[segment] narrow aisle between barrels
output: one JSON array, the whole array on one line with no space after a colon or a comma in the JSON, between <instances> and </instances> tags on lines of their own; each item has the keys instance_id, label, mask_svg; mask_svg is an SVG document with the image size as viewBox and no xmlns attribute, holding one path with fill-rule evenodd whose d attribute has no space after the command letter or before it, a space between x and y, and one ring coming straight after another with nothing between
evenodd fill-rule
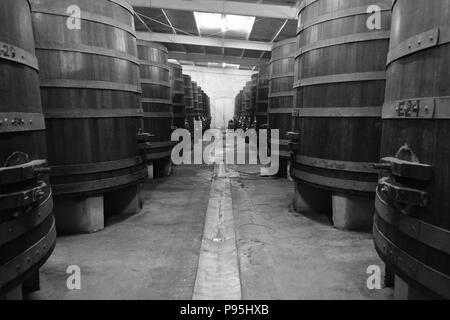
<instances>
[{"instance_id":1,"label":"narrow aisle between barrels","mask_svg":"<svg viewBox=\"0 0 450 320\"><path fill-rule=\"evenodd\" d=\"M144 208L138 215L112 217L103 231L91 234L62 237L58 237L55 252L41 270L41 290L28 297L30 299L170 299L191 299L194 287L201 241L214 166L177 166L172 176L141 185ZM65 284L70 275L66 273L67 267L72 265L79 266L81 273L81 290L69 290Z\"/></svg>"}]
</instances>

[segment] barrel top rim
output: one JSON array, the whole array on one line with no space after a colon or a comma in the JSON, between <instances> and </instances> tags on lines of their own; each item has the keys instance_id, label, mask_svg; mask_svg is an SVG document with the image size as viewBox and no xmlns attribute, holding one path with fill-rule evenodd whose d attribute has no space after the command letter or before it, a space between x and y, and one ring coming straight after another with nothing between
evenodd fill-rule
<instances>
[{"instance_id":1,"label":"barrel top rim","mask_svg":"<svg viewBox=\"0 0 450 320\"><path fill-rule=\"evenodd\" d=\"M145 40L139 39L137 41L137 45L142 46L158 49L163 51L167 53L168 53L168 49L163 45L159 43Z\"/></svg>"},{"instance_id":2,"label":"barrel top rim","mask_svg":"<svg viewBox=\"0 0 450 320\"><path fill-rule=\"evenodd\" d=\"M296 44L297 38L298 37L292 37L294 38L290 38L277 42L273 43L272 48L272 50L284 45L289 44Z\"/></svg>"},{"instance_id":3,"label":"barrel top rim","mask_svg":"<svg viewBox=\"0 0 450 320\"><path fill-rule=\"evenodd\" d=\"M127 10L134 15L134 10L131 4L124 0L107 0L110 2L116 3L116 4L121 6Z\"/></svg>"}]
</instances>

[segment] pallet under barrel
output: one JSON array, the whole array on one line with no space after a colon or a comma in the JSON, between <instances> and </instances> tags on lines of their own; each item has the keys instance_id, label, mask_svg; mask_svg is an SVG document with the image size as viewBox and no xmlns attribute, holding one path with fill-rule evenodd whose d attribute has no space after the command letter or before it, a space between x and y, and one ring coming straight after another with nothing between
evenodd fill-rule
<instances>
[{"instance_id":1,"label":"pallet under barrel","mask_svg":"<svg viewBox=\"0 0 450 320\"><path fill-rule=\"evenodd\" d=\"M138 134L141 128L142 114L140 102L139 63L138 59L132 7L122 0L99 0L94 2L87 0L31 0L32 17L36 43L36 50L40 68L40 81L43 109L46 120L49 163L51 167L51 182L55 197L55 214L58 233L94 232L104 228L105 217L116 214L134 214L140 210L139 184L147 177L147 171L138 146ZM67 7L78 4L83 10L80 29L70 29L67 24Z\"/></svg>"}]
</instances>

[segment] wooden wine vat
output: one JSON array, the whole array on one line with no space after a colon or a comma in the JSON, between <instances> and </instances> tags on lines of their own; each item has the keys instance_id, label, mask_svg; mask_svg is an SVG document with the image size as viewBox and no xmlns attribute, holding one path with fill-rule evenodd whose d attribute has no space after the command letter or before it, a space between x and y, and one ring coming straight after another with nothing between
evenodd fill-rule
<instances>
[{"instance_id":1,"label":"wooden wine vat","mask_svg":"<svg viewBox=\"0 0 450 320\"><path fill-rule=\"evenodd\" d=\"M69 1L32 0L33 21L35 32L37 54L41 70L41 90L44 112L46 118L49 154L49 160L52 167L52 186L56 195L90 194L118 188L139 182L145 174L145 169L139 156L137 137L142 116L140 105L139 65L137 57L132 7L120 1L101 0L102 6L86 0ZM85 12L98 19L81 19L82 29L74 31L66 27L67 7L74 4L82 6ZM98 22L115 18L111 24ZM104 38L98 36L101 31Z\"/></svg>"},{"instance_id":2,"label":"wooden wine vat","mask_svg":"<svg viewBox=\"0 0 450 320\"><path fill-rule=\"evenodd\" d=\"M233 122L234 129L237 129L241 127L242 114L243 110L242 112L243 102L242 104L243 96L243 90L241 90L235 99L235 103L234 120L233 118L234 124Z\"/></svg>"},{"instance_id":3,"label":"wooden wine vat","mask_svg":"<svg viewBox=\"0 0 450 320\"><path fill-rule=\"evenodd\" d=\"M184 95L186 110L186 116L188 125L188 129L193 135L194 121L194 101L192 87L191 76L183 74L184 90Z\"/></svg>"},{"instance_id":4,"label":"wooden wine vat","mask_svg":"<svg viewBox=\"0 0 450 320\"><path fill-rule=\"evenodd\" d=\"M197 122L199 120L198 117L199 102L198 99L198 89L197 82L193 81L192 82L192 92L193 96L194 114L194 118Z\"/></svg>"},{"instance_id":5,"label":"wooden wine vat","mask_svg":"<svg viewBox=\"0 0 450 320\"><path fill-rule=\"evenodd\" d=\"M243 118L243 127L246 129L250 128L251 124L252 110L251 102L252 96L252 92L251 90L252 86L252 82L250 81L251 82L247 82L243 89L242 104L242 110L241 115Z\"/></svg>"},{"instance_id":6,"label":"wooden wine vat","mask_svg":"<svg viewBox=\"0 0 450 320\"><path fill-rule=\"evenodd\" d=\"M293 86L294 80L294 56L296 49L296 39L292 38L274 44L272 50L272 56L270 66L269 87L268 123L270 129L279 129L280 142L279 146L280 166L279 174L283 175L287 175L288 165L291 155L289 147L289 141L285 135L292 130L293 95L294 96Z\"/></svg>"},{"instance_id":7,"label":"wooden wine vat","mask_svg":"<svg viewBox=\"0 0 450 320\"><path fill-rule=\"evenodd\" d=\"M250 102L249 111L251 117L250 122L252 128L255 128L254 124L255 124L256 115L256 111L257 91L258 80L259 74L257 73L252 75L251 80L250 94L251 94Z\"/></svg>"},{"instance_id":8,"label":"wooden wine vat","mask_svg":"<svg viewBox=\"0 0 450 320\"><path fill-rule=\"evenodd\" d=\"M267 114L268 108L268 100L269 84L270 68L270 64L266 63L261 63L259 66L259 71L257 81L256 91L255 112L256 128L259 129L264 125L268 124L268 118Z\"/></svg>"},{"instance_id":9,"label":"wooden wine vat","mask_svg":"<svg viewBox=\"0 0 450 320\"><path fill-rule=\"evenodd\" d=\"M173 125L177 128L185 129L186 113L186 108L184 98L184 83L182 70L182 66L178 62L174 60L169 60L170 75L170 79L172 91L172 104L174 116Z\"/></svg>"},{"instance_id":10,"label":"wooden wine vat","mask_svg":"<svg viewBox=\"0 0 450 320\"><path fill-rule=\"evenodd\" d=\"M211 122L212 120L211 113L210 98L205 92L204 97L204 110L203 115L205 119L205 129L208 130L211 128Z\"/></svg>"},{"instance_id":11,"label":"wooden wine vat","mask_svg":"<svg viewBox=\"0 0 450 320\"><path fill-rule=\"evenodd\" d=\"M197 88L197 109L195 110L195 114L199 121L203 120L201 119L203 115L203 100L202 89L199 85Z\"/></svg>"},{"instance_id":12,"label":"wooden wine vat","mask_svg":"<svg viewBox=\"0 0 450 320\"><path fill-rule=\"evenodd\" d=\"M450 139L450 52L450 6L447 0L427 1L397 0L393 6L392 19L392 31L388 59L386 97L382 115L383 123L381 149L382 165L382 177L378 184L376 198L376 211L374 227L374 236L376 249L388 267L396 274L395 287L395 297L399 299L450 298L450 176L450 149L448 143Z\"/></svg>"},{"instance_id":13,"label":"wooden wine vat","mask_svg":"<svg viewBox=\"0 0 450 320\"><path fill-rule=\"evenodd\" d=\"M49 186L48 170L46 161L47 155L45 136L45 122L42 110L38 74L39 70L35 50L29 1L23 0L2 0L0 4L0 121L0 299L20 299L22 295L22 284L30 278L37 282L37 287L27 289L37 290L39 285L39 269L46 261L53 251L55 245L56 233L54 217L52 212L53 206L52 190Z\"/></svg>"},{"instance_id":14,"label":"wooden wine vat","mask_svg":"<svg viewBox=\"0 0 450 320\"><path fill-rule=\"evenodd\" d=\"M170 76L170 70L168 62L168 50L161 44L138 40L138 54L141 64L140 68L142 93L142 105L144 112L144 130L154 136L150 140L150 147L145 154L148 162L153 163L154 176L157 177L169 175L171 166L171 151L174 144L171 140L171 136L174 118L172 103Z\"/></svg>"},{"instance_id":15,"label":"wooden wine vat","mask_svg":"<svg viewBox=\"0 0 450 320\"><path fill-rule=\"evenodd\" d=\"M366 229L372 224L373 198L378 176L372 165L379 157L381 134L381 111L385 90L385 68L389 42L392 0L378 1L381 29L368 29L368 8L375 3L371 0L347 1L319 0L317 1L304 1L300 4L294 76L295 108L294 113L295 131L299 133L298 149L292 173L300 184L333 192L333 219L335 227L345 229Z\"/></svg>"}]
</instances>

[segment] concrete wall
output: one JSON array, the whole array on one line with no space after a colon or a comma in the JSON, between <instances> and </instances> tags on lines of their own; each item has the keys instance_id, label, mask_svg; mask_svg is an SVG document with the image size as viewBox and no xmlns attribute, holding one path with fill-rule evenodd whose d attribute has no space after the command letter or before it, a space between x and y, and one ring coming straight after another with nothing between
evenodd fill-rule
<instances>
[{"instance_id":1,"label":"concrete wall","mask_svg":"<svg viewBox=\"0 0 450 320\"><path fill-rule=\"evenodd\" d=\"M250 79L253 72L249 71L228 69L212 68L193 66L183 65L183 73L190 75L193 81L196 81L209 96L211 100L212 128L217 128L226 127L229 120L233 119L235 97Z\"/></svg>"}]
</instances>

